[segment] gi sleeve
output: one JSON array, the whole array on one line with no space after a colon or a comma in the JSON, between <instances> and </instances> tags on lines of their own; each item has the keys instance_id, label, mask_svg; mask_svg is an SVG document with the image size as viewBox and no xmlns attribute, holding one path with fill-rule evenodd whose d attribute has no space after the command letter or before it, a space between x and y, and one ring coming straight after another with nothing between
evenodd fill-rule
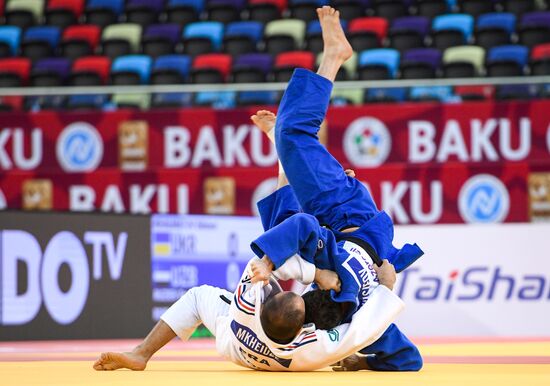
<instances>
[{"instance_id":1,"label":"gi sleeve","mask_svg":"<svg viewBox=\"0 0 550 386\"><path fill-rule=\"evenodd\" d=\"M312 283L315 278L315 272L316 268L315 265L306 261L299 256L295 255L290 258L275 271L271 274L278 280L290 280L292 279L297 280L303 284L307 285Z\"/></svg>"},{"instance_id":2,"label":"gi sleeve","mask_svg":"<svg viewBox=\"0 0 550 386\"><path fill-rule=\"evenodd\" d=\"M298 213L288 218L278 225L266 232L251 243L251 247L254 253L261 259L266 254L273 263L277 269L290 257L297 254L309 262L313 262L319 245L325 245L328 234L325 229L322 228L315 217L304 213ZM320 244L319 240L324 240Z\"/></svg>"}]
</instances>

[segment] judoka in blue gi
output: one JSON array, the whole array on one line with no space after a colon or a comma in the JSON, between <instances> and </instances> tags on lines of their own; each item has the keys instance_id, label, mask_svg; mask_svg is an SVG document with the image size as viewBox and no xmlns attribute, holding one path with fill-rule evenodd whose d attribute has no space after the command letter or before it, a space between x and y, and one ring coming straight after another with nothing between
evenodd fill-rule
<instances>
[{"instance_id":1,"label":"judoka in blue gi","mask_svg":"<svg viewBox=\"0 0 550 386\"><path fill-rule=\"evenodd\" d=\"M400 273L424 253L416 244L407 244L400 249L395 248L392 243L394 231L392 220L384 211L378 210L368 190L356 179L347 175L342 167L318 140L317 133L327 111L334 80L339 68L351 54L351 47L342 43L343 30L339 30L340 35L332 38L339 40L341 55L326 55L326 35L325 40L325 56L316 74L304 69L296 69L282 99L275 124L274 137L281 164L291 185L278 190L258 204L266 233L252 243L252 247L258 258L267 255L277 269L290 255L297 253L304 257L314 256L315 266L336 271L341 278L341 293L331 291L330 297L334 302L345 304L342 308L345 312L342 322L349 320L350 316L367 301L370 293L377 284L372 264L380 264L383 259L388 259ZM422 367L422 359L417 348L393 323L377 341L360 351L365 357L353 356L346 359L335 370L417 371ZM273 140L272 128L274 119L270 112L261 111L251 118ZM306 306L306 322L309 322L307 307L315 307L305 294ZM320 297L310 297L315 302Z\"/></svg>"}]
</instances>

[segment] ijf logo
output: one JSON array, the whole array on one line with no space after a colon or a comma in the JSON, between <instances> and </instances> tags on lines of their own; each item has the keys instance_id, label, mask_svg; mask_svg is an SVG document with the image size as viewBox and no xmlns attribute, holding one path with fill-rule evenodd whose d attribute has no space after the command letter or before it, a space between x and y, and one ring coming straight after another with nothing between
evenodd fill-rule
<instances>
[{"instance_id":1,"label":"ijf logo","mask_svg":"<svg viewBox=\"0 0 550 386\"><path fill-rule=\"evenodd\" d=\"M388 130L383 122L375 118L369 117L362 117L352 122L347 128L344 136L343 145L346 155L353 164L358 167L376 167L383 163L388 157L391 147L391 137Z\"/></svg>"},{"instance_id":2,"label":"ijf logo","mask_svg":"<svg viewBox=\"0 0 550 386\"><path fill-rule=\"evenodd\" d=\"M459 194L459 209L461 216L465 222L472 223L493 223L502 222L507 216L509 209L509 194L505 186L500 180L493 176L485 174L480 174L469 179L463 186Z\"/></svg>"},{"instance_id":3,"label":"ijf logo","mask_svg":"<svg viewBox=\"0 0 550 386\"><path fill-rule=\"evenodd\" d=\"M97 130L90 124L83 122L75 122L66 127L58 138L56 150L58 160L62 168L66 171L76 172L85 171L91 171L97 168L102 159L103 153L103 142Z\"/></svg>"}]
</instances>

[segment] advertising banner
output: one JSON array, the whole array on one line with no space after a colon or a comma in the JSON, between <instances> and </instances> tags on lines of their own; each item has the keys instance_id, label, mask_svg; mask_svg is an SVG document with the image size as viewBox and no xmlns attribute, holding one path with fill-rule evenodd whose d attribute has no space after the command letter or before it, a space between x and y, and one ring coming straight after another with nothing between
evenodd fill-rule
<instances>
[{"instance_id":1,"label":"advertising banner","mask_svg":"<svg viewBox=\"0 0 550 386\"><path fill-rule=\"evenodd\" d=\"M413 241L418 242L426 253L417 263L399 275L396 292L405 302L407 306L398 323L407 334L414 336L455 336L550 337L550 260L547 255L550 248L550 224L501 224L497 225L451 225L398 227L395 232L397 244Z\"/></svg>"},{"instance_id":2,"label":"advertising banner","mask_svg":"<svg viewBox=\"0 0 550 386\"><path fill-rule=\"evenodd\" d=\"M144 336L152 326L149 310L151 309L151 270L149 249L150 219L145 216L0 212L0 340L135 338Z\"/></svg>"},{"instance_id":3,"label":"advertising banner","mask_svg":"<svg viewBox=\"0 0 550 386\"><path fill-rule=\"evenodd\" d=\"M268 167L276 164L275 150L252 124L249 117L256 111L244 108L235 110L191 109L142 112L125 110L93 113L73 112L0 113L0 171L21 170L75 173L105 168L116 168L136 172L161 168L186 168L190 169ZM397 163L432 165L453 162L480 164L498 164L521 161L533 163L550 162L550 101L541 100L529 102L473 102L457 104L421 103L358 106L354 107L330 107L327 117L327 147L345 167L368 168Z\"/></svg>"},{"instance_id":4,"label":"advertising banner","mask_svg":"<svg viewBox=\"0 0 550 386\"><path fill-rule=\"evenodd\" d=\"M222 168L205 171L194 169L172 170L165 169L154 172L126 173L115 170L99 170L93 173L52 173L10 172L0 176L1 199L7 208L44 209L146 214L151 213L211 214L250 215L255 214L257 201L275 189L277 168ZM532 165L523 162L492 166L470 166L462 164L410 166L404 164L380 167L373 169L356 169L356 175L370 190L379 208L387 211L396 224L475 223L548 221L550 217L550 165Z\"/></svg>"}]
</instances>

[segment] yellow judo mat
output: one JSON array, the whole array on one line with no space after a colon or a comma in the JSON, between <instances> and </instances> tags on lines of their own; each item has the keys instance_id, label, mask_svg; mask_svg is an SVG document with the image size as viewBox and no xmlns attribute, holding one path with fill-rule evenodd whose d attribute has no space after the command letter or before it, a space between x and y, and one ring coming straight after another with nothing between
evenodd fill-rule
<instances>
[{"instance_id":1,"label":"yellow judo mat","mask_svg":"<svg viewBox=\"0 0 550 386\"><path fill-rule=\"evenodd\" d=\"M124 386L146 386L153 385L166 386L199 385L233 386L249 384L261 386L317 385L340 385L353 386L357 385L436 386L450 385L471 386L477 385L484 386L550 386L550 341L466 342L422 342L419 347L425 359L424 369L417 373L386 373L366 371L358 372L332 372L330 368L308 373L276 373L260 372L244 369L223 360L217 355L212 342L208 340L192 341L188 343L174 342L158 353L143 372L120 370L108 372L97 372L92 369L92 363L102 350L124 351L134 346L137 341L80 341L0 343L0 386L42 385L46 386L79 385Z\"/></svg>"}]
</instances>

